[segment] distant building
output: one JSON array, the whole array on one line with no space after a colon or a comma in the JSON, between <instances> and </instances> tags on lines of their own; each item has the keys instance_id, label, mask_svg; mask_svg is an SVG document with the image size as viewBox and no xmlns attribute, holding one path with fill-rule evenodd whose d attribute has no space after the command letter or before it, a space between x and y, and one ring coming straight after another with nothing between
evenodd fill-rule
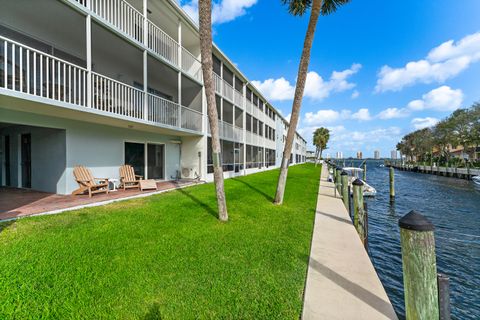
<instances>
[{"instance_id":1,"label":"distant building","mask_svg":"<svg viewBox=\"0 0 480 320\"><path fill-rule=\"evenodd\" d=\"M336 155L336 159L343 159L343 152L337 152Z\"/></svg>"},{"instance_id":2,"label":"distant building","mask_svg":"<svg viewBox=\"0 0 480 320\"><path fill-rule=\"evenodd\" d=\"M330 159L331 157L330 153L327 153L326 158L326 159Z\"/></svg>"},{"instance_id":3,"label":"distant building","mask_svg":"<svg viewBox=\"0 0 480 320\"><path fill-rule=\"evenodd\" d=\"M374 159L380 159L380 151L379 150L375 150L374 153Z\"/></svg>"},{"instance_id":4,"label":"distant building","mask_svg":"<svg viewBox=\"0 0 480 320\"><path fill-rule=\"evenodd\" d=\"M358 151L356 155L357 159L363 159L363 155L362 151Z\"/></svg>"},{"instance_id":5,"label":"distant building","mask_svg":"<svg viewBox=\"0 0 480 320\"><path fill-rule=\"evenodd\" d=\"M397 152L396 150L392 150L391 153L391 159L396 160L397 158Z\"/></svg>"}]
</instances>

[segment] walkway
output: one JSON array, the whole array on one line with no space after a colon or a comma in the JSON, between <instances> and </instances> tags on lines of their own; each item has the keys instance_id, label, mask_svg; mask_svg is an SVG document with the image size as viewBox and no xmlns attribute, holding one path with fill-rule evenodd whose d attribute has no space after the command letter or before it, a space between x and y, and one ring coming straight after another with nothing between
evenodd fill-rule
<instances>
[{"instance_id":1,"label":"walkway","mask_svg":"<svg viewBox=\"0 0 480 320\"><path fill-rule=\"evenodd\" d=\"M94 206L107 204L112 202L151 195L196 184L196 181L186 179L177 181L166 181L157 183L157 191L141 191L137 189L127 189L126 191L120 190L106 194L101 194L95 195L91 198L86 195L63 195L48 193L27 189L23 189L4 187L0 187L0 221L5 220L9 220L27 216L51 213L57 213L89 206Z\"/></svg>"},{"instance_id":2,"label":"walkway","mask_svg":"<svg viewBox=\"0 0 480 320\"><path fill-rule=\"evenodd\" d=\"M321 181L319 190L310 258L307 277L302 318L306 320L313 319L397 319L396 315L383 287L354 227L341 199L334 196L334 184L327 181L328 170L325 165L322 170Z\"/></svg>"}]
</instances>

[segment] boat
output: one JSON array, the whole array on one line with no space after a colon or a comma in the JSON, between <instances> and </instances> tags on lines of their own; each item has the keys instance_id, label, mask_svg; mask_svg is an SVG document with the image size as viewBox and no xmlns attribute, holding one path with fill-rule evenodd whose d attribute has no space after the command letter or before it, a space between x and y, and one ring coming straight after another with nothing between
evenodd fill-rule
<instances>
[{"instance_id":1,"label":"boat","mask_svg":"<svg viewBox=\"0 0 480 320\"><path fill-rule=\"evenodd\" d=\"M368 184L367 182L360 178L360 177L363 173L364 170L360 168L354 167L346 167L342 169L348 174L349 185L352 186L353 180L354 182L357 178L358 179L364 184L363 191L363 195L366 196L375 196L377 192L375 188ZM353 188L351 188L351 193L353 192Z\"/></svg>"},{"instance_id":2,"label":"boat","mask_svg":"<svg viewBox=\"0 0 480 320\"><path fill-rule=\"evenodd\" d=\"M473 175L472 180L475 184L480 186L480 176L474 176Z\"/></svg>"}]
</instances>

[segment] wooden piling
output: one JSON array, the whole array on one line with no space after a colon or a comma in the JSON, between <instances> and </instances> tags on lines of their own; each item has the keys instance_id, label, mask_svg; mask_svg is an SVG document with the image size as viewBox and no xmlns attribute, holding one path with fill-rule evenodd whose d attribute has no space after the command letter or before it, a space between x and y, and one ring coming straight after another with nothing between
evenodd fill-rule
<instances>
[{"instance_id":1,"label":"wooden piling","mask_svg":"<svg viewBox=\"0 0 480 320\"><path fill-rule=\"evenodd\" d=\"M389 172L390 190L390 198L392 201L395 197L395 193L394 178L394 168L392 167L391 166Z\"/></svg>"},{"instance_id":2,"label":"wooden piling","mask_svg":"<svg viewBox=\"0 0 480 320\"><path fill-rule=\"evenodd\" d=\"M349 199L350 195L348 193L348 175L344 170L341 174L341 193L343 201L344 204L347 210L349 209Z\"/></svg>"},{"instance_id":3,"label":"wooden piling","mask_svg":"<svg viewBox=\"0 0 480 320\"><path fill-rule=\"evenodd\" d=\"M436 263L434 232L434 227L432 223L422 215L414 211L412 211L399 220L403 270L404 288L406 319L439 319L438 289Z\"/></svg>"},{"instance_id":4,"label":"wooden piling","mask_svg":"<svg viewBox=\"0 0 480 320\"><path fill-rule=\"evenodd\" d=\"M342 170L341 169L337 167L335 172L336 176L336 182L337 190L340 194L341 188L341 178L340 178Z\"/></svg>"},{"instance_id":5,"label":"wooden piling","mask_svg":"<svg viewBox=\"0 0 480 320\"><path fill-rule=\"evenodd\" d=\"M366 161L363 166L363 181L365 181L366 183L367 179L367 166Z\"/></svg>"},{"instance_id":6,"label":"wooden piling","mask_svg":"<svg viewBox=\"0 0 480 320\"><path fill-rule=\"evenodd\" d=\"M450 296L449 281L449 277L443 274L437 274L438 289L439 301L438 300L439 306L439 320L451 320L450 303Z\"/></svg>"},{"instance_id":7,"label":"wooden piling","mask_svg":"<svg viewBox=\"0 0 480 320\"><path fill-rule=\"evenodd\" d=\"M365 242L364 209L363 193L364 183L359 179L357 179L352 183L353 187L353 208L354 214L353 212L354 220L353 218L354 225L362 241L365 246Z\"/></svg>"}]
</instances>

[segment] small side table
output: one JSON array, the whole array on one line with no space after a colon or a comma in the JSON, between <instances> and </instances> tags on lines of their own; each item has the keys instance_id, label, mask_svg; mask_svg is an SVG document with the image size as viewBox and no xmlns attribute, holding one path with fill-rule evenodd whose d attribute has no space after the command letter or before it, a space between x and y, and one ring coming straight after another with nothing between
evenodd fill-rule
<instances>
[{"instance_id":1,"label":"small side table","mask_svg":"<svg viewBox=\"0 0 480 320\"><path fill-rule=\"evenodd\" d=\"M112 189L111 187L110 192L114 192L118 191L117 187L119 186L120 180L115 178L109 178L109 183L111 183Z\"/></svg>"}]
</instances>

